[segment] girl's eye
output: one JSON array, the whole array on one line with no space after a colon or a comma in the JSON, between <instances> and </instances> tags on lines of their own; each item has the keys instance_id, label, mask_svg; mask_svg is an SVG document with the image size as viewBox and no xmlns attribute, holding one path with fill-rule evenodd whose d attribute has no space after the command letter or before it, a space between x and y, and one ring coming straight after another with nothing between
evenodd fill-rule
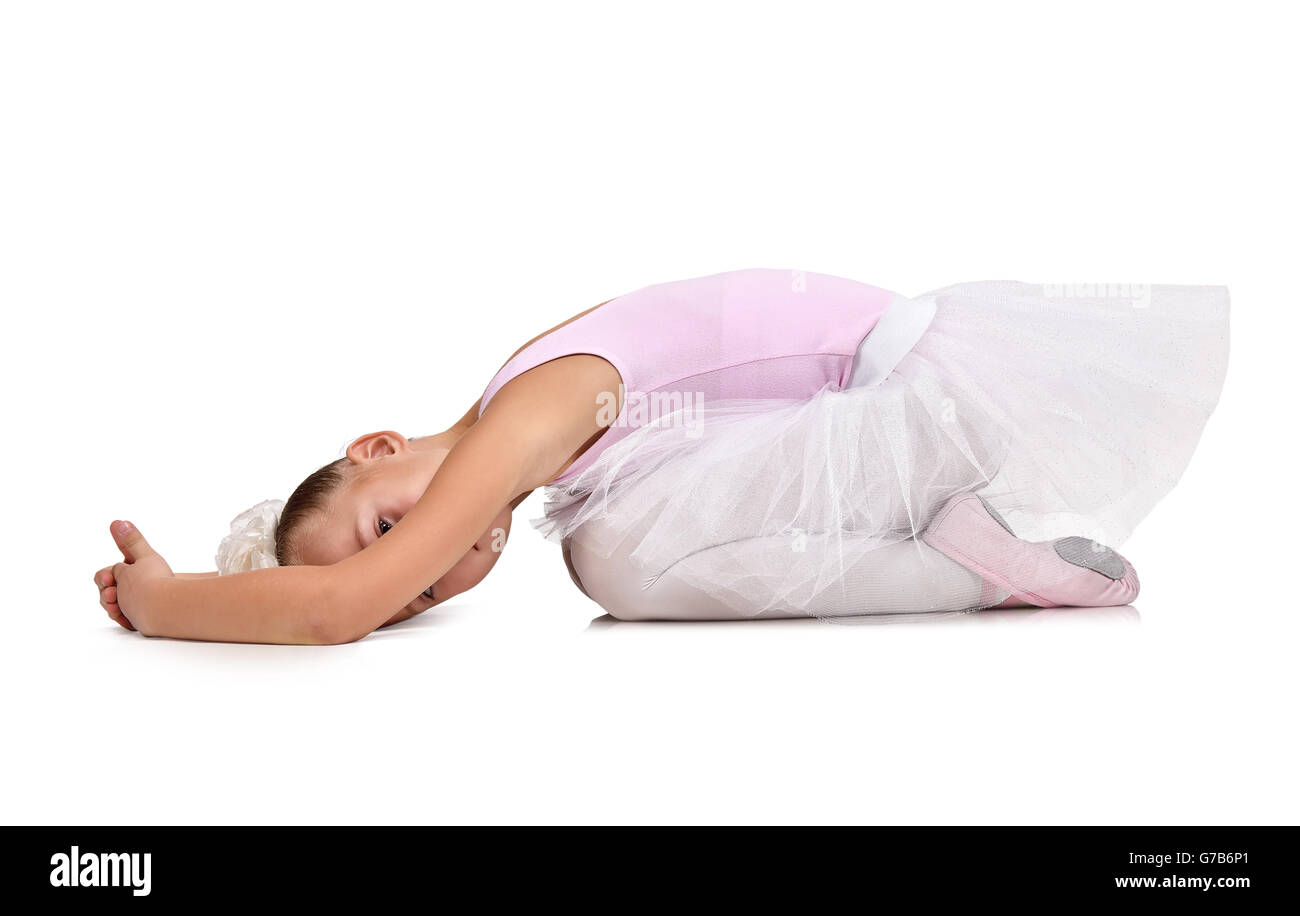
<instances>
[{"instance_id":1,"label":"girl's eye","mask_svg":"<svg viewBox=\"0 0 1300 916\"><path fill-rule=\"evenodd\" d=\"M380 518L377 523L377 529L380 537L393 527L387 520Z\"/></svg>"}]
</instances>

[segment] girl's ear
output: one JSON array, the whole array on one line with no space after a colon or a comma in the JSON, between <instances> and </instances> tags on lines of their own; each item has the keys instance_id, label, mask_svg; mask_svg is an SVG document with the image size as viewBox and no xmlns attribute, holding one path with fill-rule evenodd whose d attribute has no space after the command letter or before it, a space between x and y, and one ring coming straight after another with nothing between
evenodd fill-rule
<instances>
[{"instance_id":1,"label":"girl's ear","mask_svg":"<svg viewBox=\"0 0 1300 916\"><path fill-rule=\"evenodd\" d=\"M404 451L410 448L407 438L401 434L390 430L365 434L357 438L346 448L346 456L353 464L359 464Z\"/></svg>"}]
</instances>

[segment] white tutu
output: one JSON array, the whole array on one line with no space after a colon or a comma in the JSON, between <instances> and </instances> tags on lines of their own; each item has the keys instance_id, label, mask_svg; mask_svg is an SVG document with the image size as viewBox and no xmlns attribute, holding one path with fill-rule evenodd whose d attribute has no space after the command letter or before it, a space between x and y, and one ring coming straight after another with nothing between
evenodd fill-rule
<instances>
[{"instance_id":1,"label":"white tutu","mask_svg":"<svg viewBox=\"0 0 1300 916\"><path fill-rule=\"evenodd\" d=\"M532 523L554 540L580 535L587 552L630 559L647 585L666 572L747 615L775 609L818 616L844 613L846 600L862 615L967 610L999 602L1007 595L987 591L930 601L921 587L909 598L894 586L873 588L873 571L900 561L898 544L914 540L949 497L977 490L1022 538L1039 541L1078 534L1117 547L1179 478L1220 395L1228 353L1228 295L1223 287L1152 286L1127 299L1009 282L964 283L927 294L937 310L929 328L892 374L876 387L824 390L804 401L712 401L685 422L670 414L616 442L568 485L547 487L546 516Z\"/></svg>"}]
</instances>

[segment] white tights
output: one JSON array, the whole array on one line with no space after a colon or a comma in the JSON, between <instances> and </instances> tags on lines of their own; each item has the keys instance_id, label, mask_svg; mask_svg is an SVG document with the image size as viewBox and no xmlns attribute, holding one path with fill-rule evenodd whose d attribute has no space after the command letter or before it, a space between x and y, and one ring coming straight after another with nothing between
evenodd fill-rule
<instances>
[{"instance_id":1,"label":"white tights","mask_svg":"<svg viewBox=\"0 0 1300 916\"><path fill-rule=\"evenodd\" d=\"M979 577L921 541L910 540L871 550L846 570L842 580L820 594L812 608L797 610L772 609L759 612L732 606L691 586L683 574L690 563L712 563L708 550L684 558L647 584L660 571L643 569L628 556L636 545L632 541L609 557L601 557L586 544L581 531L564 542L564 557L576 585L614 617L623 620L715 620L810 616L835 617L965 610L999 603L1008 593L994 591ZM751 539L726 545L728 562L752 563L755 569L789 560L789 537ZM806 550L829 549L829 543L810 537ZM836 549L843 547L840 539L835 539Z\"/></svg>"}]
</instances>

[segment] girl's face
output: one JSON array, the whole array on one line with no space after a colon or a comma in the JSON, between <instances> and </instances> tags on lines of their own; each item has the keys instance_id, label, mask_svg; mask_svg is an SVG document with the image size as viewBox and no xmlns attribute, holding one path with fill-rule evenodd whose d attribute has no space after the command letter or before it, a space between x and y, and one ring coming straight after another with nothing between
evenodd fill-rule
<instances>
[{"instance_id":1,"label":"girl's face","mask_svg":"<svg viewBox=\"0 0 1300 916\"><path fill-rule=\"evenodd\" d=\"M368 546L390 529L416 504L450 450L450 443L438 435L411 440L391 431L369 434L354 441L346 451L349 462L344 482L332 496L328 508L316 524L303 531L301 559L307 565L330 565ZM400 619L427 609L478 584L495 565L510 530L511 510L506 506L465 556L394 618Z\"/></svg>"}]
</instances>

